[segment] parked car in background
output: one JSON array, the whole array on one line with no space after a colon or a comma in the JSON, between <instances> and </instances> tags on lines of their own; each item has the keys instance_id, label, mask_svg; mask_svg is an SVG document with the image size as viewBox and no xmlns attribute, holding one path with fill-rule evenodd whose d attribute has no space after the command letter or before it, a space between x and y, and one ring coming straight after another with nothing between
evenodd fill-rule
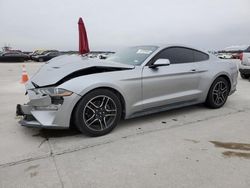
<instances>
[{"instance_id":1,"label":"parked car in background","mask_svg":"<svg viewBox=\"0 0 250 188\"><path fill-rule=\"evenodd\" d=\"M232 55L232 59L240 59L240 54L242 53L233 53Z\"/></svg>"},{"instance_id":2,"label":"parked car in background","mask_svg":"<svg viewBox=\"0 0 250 188\"><path fill-rule=\"evenodd\" d=\"M37 50L33 51L33 52L29 54L31 60L34 56L39 55L40 55L46 50Z\"/></svg>"},{"instance_id":3,"label":"parked car in background","mask_svg":"<svg viewBox=\"0 0 250 188\"><path fill-rule=\"evenodd\" d=\"M113 52L107 52L109 53L104 53L98 54L97 58L102 59L106 59L113 54L115 53Z\"/></svg>"},{"instance_id":4,"label":"parked car in background","mask_svg":"<svg viewBox=\"0 0 250 188\"><path fill-rule=\"evenodd\" d=\"M250 46L248 46L240 55L239 57L241 61L241 63L239 67L239 71L241 76L243 79L247 79L250 78Z\"/></svg>"},{"instance_id":5,"label":"parked car in background","mask_svg":"<svg viewBox=\"0 0 250 188\"><path fill-rule=\"evenodd\" d=\"M226 53L218 53L217 56L218 58L225 59L231 59L232 58L232 54Z\"/></svg>"},{"instance_id":6,"label":"parked car in background","mask_svg":"<svg viewBox=\"0 0 250 188\"><path fill-rule=\"evenodd\" d=\"M40 54L39 54L32 56L32 60L40 62L49 61L51 59L60 55L60 52L56 50L48 50L44 51Z\"/></svg>"},{"instance_id":7,"label":"parked car in background","mask_svg":"<svg viewBox=\"0 0 250 188\"><path fill-rule=\"evenodd\" d=\"M224 105L229 95L235 92L237 83L238 71L236 63L231 61L223 61L211 54L189 47L174 45L154 46L139 46L127 48L120 51L103 60L91 58L79 55L66 55L60 58L52 59L50 63L46 64L30 79L26 85L26 90L30 100L27 104L21 105L17 105L17 115L24 116L20 123L22 126L45 128L69 128L70 124L74 123L81 132L96 136L104 135L112 131L120 120L144 115L195 104L204 103L211 108L219 108Z\"/></svg>"},{"instance_id":8,"label":"parked car in background","mask_svg":"<svg viewBox=\"0 0 250 188\"><path fill-rule=\"evenodd\" d=\"M11 51L7 52L4 52L0 54L0 62L25 62L23 61L29 60L29 56L21 52L15 51Z\"/></svg>"},{"instance_id":9,"label":"parked car in background","mask_svg":"<svg viewBox=\"0 0 250 188\"><path fill-rule=\"evenodd\" d=\"M97 58L98 54L94 53L91 53L91 52L86 55L90 58Z\"/></svg>"}]
</instances>

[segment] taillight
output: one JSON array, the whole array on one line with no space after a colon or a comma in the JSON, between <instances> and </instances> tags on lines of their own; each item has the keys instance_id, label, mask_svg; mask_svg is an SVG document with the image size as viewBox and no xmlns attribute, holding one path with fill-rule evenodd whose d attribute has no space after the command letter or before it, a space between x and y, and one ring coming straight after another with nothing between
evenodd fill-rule
<instances>
[{"instance_id":1,"label":"taillight","mask_svg":"<svg viewBox=\"0 0 250 188\"><path fill-rule=\"evenodd\" d=\"M242 62L243 57L243 53L240 53L239 56L239 58Z\"/></svg>"}]
</instances>

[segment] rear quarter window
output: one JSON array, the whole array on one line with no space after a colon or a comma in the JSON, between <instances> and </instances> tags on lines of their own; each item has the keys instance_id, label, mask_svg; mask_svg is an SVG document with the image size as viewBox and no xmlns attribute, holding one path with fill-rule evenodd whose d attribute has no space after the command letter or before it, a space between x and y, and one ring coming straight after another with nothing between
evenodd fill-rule
<instances>
[{"instance_id":1,"label":"rear quarter window","mask_svg":"<svg viewBox=\"0 0 250 188\"><path fill-rule=\"evenodd\" d=\"M205 61L209 59L209 55L205 53L197 51L194 51L194 61L197 62L201 61Z\"/></svg>"}]
</instances>

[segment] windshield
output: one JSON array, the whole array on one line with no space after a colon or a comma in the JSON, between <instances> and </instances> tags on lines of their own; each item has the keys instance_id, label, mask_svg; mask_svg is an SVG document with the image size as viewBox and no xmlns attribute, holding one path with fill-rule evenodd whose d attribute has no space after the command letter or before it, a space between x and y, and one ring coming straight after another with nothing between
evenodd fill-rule
<instances>
[{"instance_id":1,"label":"windshield","mask_svg":"<svg viewBox=\"0 0 250 188\"><path fill-rule=\"evenodd\" d=\"M107 58L107 60L108 60L125 64L136 65L141 65L146 59L148 57L159 47L155 46L137 46L135 47L131 47L121 50Z\"/></svg>"}]
</instances>

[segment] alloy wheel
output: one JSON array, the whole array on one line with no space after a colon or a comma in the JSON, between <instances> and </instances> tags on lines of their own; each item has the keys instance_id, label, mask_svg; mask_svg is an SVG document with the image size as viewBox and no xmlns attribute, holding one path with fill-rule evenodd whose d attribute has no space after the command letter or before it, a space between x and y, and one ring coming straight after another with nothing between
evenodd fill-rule
<instances>
[{"instance_id":1,"label":"alloy wheel","mask_svg":"<svg viewBox=\"0 0 250 188\"><path fill-rule=\"evenodd\" d=\"M117 107L115 103L110 97L103 95L99 95L89 100L84 108L83 113L83 118L84 122L88 128L94 131L102 131L109 128L112 125L116 118L117 114Z\"/></svg>"},{"instance_id":2,"label":"alloy wheel","mask_svg":"<svg viewBox=\"0 0 250 188\"><path fill-rule=\"evenodd\" d=\"M224 103L225 103L225 102L227 98L228 92L228 88L226 84L224 82L220 81L216 83L213 89L212 96L215 104L219 106L220 105Z\"/></svg>"}]
</instances>

